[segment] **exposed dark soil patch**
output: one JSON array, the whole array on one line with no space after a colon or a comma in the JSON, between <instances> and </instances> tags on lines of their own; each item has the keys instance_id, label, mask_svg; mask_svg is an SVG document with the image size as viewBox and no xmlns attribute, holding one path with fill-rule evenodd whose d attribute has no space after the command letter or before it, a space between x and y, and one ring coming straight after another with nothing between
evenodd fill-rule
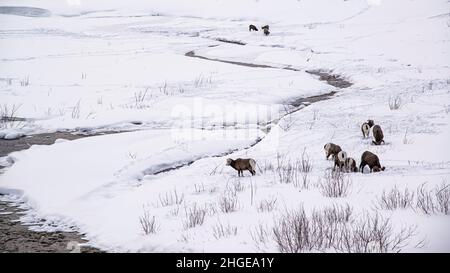
<instances>
[{"instance_id":1,"label":"exposed dark soil patch","mask_svg":"<svg viewBox=\"0 0 450 273\"><path fill-rule=\"evenodd\" d=\"M76 232L37 232L29 230L26 226L22 225L19 219L21 214L25 213L25 211L17 207L13 203L0 201L0 252L69 252L76 251L73 247L68 249L68 242L86 243L82 235ZM93 135L74 134L69 132L57 132L55 133L48 133L29 136L13 140L0 140L0 157L7 156L10 152L25 150L29 148L33 145L53 145L56 139L62 139L73 140L85 137L95 136ZM98 249L87 247L81 247L80 252L103 252ZM106 132L98 135L109 134L119 132Z\"/></svg>"},{"instance_id":2,"label":"exposed dark soil patch","mask_svg":"<svg viewBox=\"0 0 450 273\"><path fill-rule=\"evenodd\" d=\"M314 96L302 98L298 98L294 100L289 102L288 104L293 106L298 107L302 105L308 105L316 102L325 100L329 99L338 92L334 91L333 91L328 93Z\"/></svg>"},{"instance_id":3,"label":"exposed dark soil patch","mask_svg":"<svg viewBox=\"0 0 450 273\"><path fill-rule=\"evenodd\" d=\"M304 72L314 75L319 76L319 80L327 82L330 85L339 88L346 88L351 87L352 83L344 79L339 75L324 71L320 70L307 70Z\"/></svg>"},{"instance_id":4,"label":"exposed dark soil patch","mask_svg":"<svg viewBox=\"0 0 450 273\"><path fill-rule=\"evenodd\" d=\"M306 70L305 72L313 75L318 76L320 81L324 81L328 84L334 87L341 88L348 88L353 84L341 76L333 73L322 70ZM214 58L210 58L196 54L195 51L190 51L185 54L185 56L197 58L205 60L220 62L225 63L242 66L256 68L261 68L280 69L292 71L302 71L299 69L288 66L284 67L277 67L266 65L250 63L234 61L225 60Z\"/></svg>"},{"instance_id":5,"label":"exposed dark soil patch","mask_svg":"<svg viewBox=\"0 0 450 273\"><path fill-rule=\"evenodd\" d=\"M220 59L210 58L198 55L195 54L195 51L190 51L186 53L185 56L197 58L206 60L220 62L225 63L242 66L248 67L259 68L275 68L267 65L264 65L249 63L234 61L222 60Z\"/></svg>"},{"instance_id":6,"label":"exposed dark soil patch","mask_svg":"<svg viewBox=\"0 0 450 273\"><path fill-rule=\"evenodd\" d=\"M57 139L62 139L73 140L86 137L117 133L119 132L112 131L96 134L79 134L67 132L46 133L27 136L17 139L12 140L8 140L0 139L0 157L5 156L13 152L18 151L25 150L29 148L33 145L49 145L54 144Z\"/></svg>"},{"instance_id":7,"label":"exposed dark soil patch","mask_svg":"<svg viewBox=\"0 0 450 273\"><path fill-rule=\"evenodd\" d=\"M50 11L45 9L32 7L14 6L0 6L0 14L5 14L22 16L29 17L47 17L51 16L51 12Z\"/></svg>"},{"instance_id":8,"label":"exposed dark soil patch","mask_svg":"<svg viewBox=\"0 0 450 273\"><path fill-rule=\"evenodd\" d=\"M239 41L234 40L230 40L222 38L217 38L216 40L221 42L234 44L241 45L246 45L246 43Z\"/></svg>"},{"instance_id":9,"label":"exposed dark soil patch","mask_svg":"<svg viewBox=\"0 0 450 273\"><path fill-rule=\"evenodd\" d=\"M179 169L184 167L189 166L195 162L201 159L203 158L201 158L199 159L193 160L176 166L172 166L168 168L152 173L148 173L147 175L155 175ZM230 150L226 152L219 154L211 156L208 156L208 158L213 158L226 156L231 154L240 150L245 150L249 149L253 147L261 141L263 139L258 137L254 142L247 147L246 147L242 149L236 149Z\"/></svg>"},{"instance_id":10,"label":"exposed dark soil patch","mask_svg":"<svg viewBox=\"0 0 450 273\"><path fill-rule=\"evenodd\" d=\"M75 232L40 232L30 231L27 227L22 225L19 219L20 215L25 212L11 203L0 201L0 253L22 253L55 252L59 253L77 251L76 244L70 242L77 242L79 245L87 242L81 238L81 235ZM85 246L80 246L79 250L82 252L88 253L103 252L97 249Z\"/></svg>"}]
</instances>

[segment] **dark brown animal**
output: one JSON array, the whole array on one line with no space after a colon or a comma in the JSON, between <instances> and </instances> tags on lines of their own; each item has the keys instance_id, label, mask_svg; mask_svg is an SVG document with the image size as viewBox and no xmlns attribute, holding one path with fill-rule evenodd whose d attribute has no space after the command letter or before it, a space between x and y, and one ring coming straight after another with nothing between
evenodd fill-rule
<instances>
[{"instance_id":1,"label":"dark brown animal","mask_svg":"<svg viewBox=\"0 0 450 273\"><path fill-rule=\"evenodd\" d=\"M384 137L383 132L380 126L378 125L374 125L373 128L372 133L373 131L373 136L374 140L371 142L375 145L380 145L385 143L383 139Z\"/></svg>"},{"instance_id":2,"label":"dark brown animal","mask_svg":"<svg viewBox=\"0 0 450 273\"><path fill-rule=\"evenodd\" d=\"M264 25L266 26L263 26L260 28L264 30L265 29L269 30L269 25Z\"/></svg>"},{"instance_id":3,"label":"dark brown animal","mask_svg":"<svg viewBox=\"0 0 450 273\"><path fill-rule=\"evenodd\" d=\"M249 24L249 31L258 31L258 30L256 26L251 24L250 26Z\"/></svg>"},{"instance_id":4,"label":"dark brown animal","mask_svg":"<svg viewBox=\"0 0 450 273\"><path fill-rule=\"evenodd\" d=\"M270 33L268 29L264 29L264 33L267 37Z\"/></svg>"},{"instance_id":5,"label":"dark brown animal","mask_svg":"<svg viewBox=\"0 0 450 273\"><path fill-rule=\"evenodd\" d=\"M358 170L358 168L356 166L356 161L352 158L346 158L345 161L345 170L348 172L357 172Z\"/></svg>"},{"instance_id":6,"label":"dark brown animal","mask_svg":"<svg viewBox=\"0 0 450 273\"><path fill-rule=\"evenodd\" d=\"M334 159L335 161L334 168L335 170L337 166L341 172L342 170L345 165L345 161L347 157L347 153L345 151L341 151L339 153L338 151L337 157L336 155Z\"/></svg>"},{"instance_id":7,"label":"dark brown animal","mask_svg":"<svg viewBox=\"0 0 450 273\"><path fill-rule=\"evenodd\" d=\"M339 152L342 151L341 147L338 145L332 143L328 143L324 145L324 149L326 153L326 159L328 160L331 154L332 156L333 154L333 158L336 157Z\"/></svg>"},{"instance_id":8,"label":"dark brown animal","mask_svg":"<svg viewBox=\"0 0 450 273\"><path fill-rule=\"evenodd\" d=\"M374 121L372 120L368 120L368 121L363 123L361 127L361 132L362 130L363 136L364 138L368 137L370 132L370 127L371 129L374 125Z\"/></svg>"},{"instance_id":9,"label":"dark brown animal","mask_svg":"<svg viewBox=\"0 0 450 273\"><path fill-rule=\"evenodd\" d=\"M256 163L254 159L243 159L239 158L235 160L228 158L227 161L226 165L228 165L238 171L238 177L243 176L243 172L244 170L248 170L252 175L253 177L256 173Z\"/></svg>"},{"instance_id":10,"label":"dark brown animal","mask_svg":"<svg viewBox=\"0 0 450 273\"><path fill-rule=\"evenodd\" d=\"M386 167L382 167L379 161L379 160L378 156L374 154L369 151L365 151L362 155L361 158L361 162L359 168L359 169L363 174L364 170L364 168L367 164L369 166L370 170L370 172L375 172L384 171Z\"/></svg>"}]
</instances>

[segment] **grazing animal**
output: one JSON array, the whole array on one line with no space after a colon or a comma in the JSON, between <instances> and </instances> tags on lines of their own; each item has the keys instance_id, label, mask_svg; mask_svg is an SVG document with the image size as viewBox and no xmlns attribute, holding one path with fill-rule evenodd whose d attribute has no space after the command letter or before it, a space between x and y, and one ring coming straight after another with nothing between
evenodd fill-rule
<instances>
[{"instance_id":1,"label":"grazing animal","mask_svg":"<svg viewBox=\"0 0 450 273\"><path fill-rule=\"evenodd\" d=\"M249 31L258 31L258 30L256 26L251 24L250 26L249 24Z\"/></svg>"},{"instance_id":2,"label":"grazing animal","mask_svg":"<svg viewBox=\"0 0 450 273\"><path fill-rule=\"evenodd\" d=\"M384 171L386 167L382 167L379 161L379 160L378 156L374 154L369 151L365 151L362 155L361 158L361 162L359 168L359 169L363 174L364 170L364 168L367 164L369 166L370 170L370 172L375 172Z\"/></svg>"},{"instance_id":3,"label":"grazing animal","mask_svg":"<svg viewBox=\"0 0 450 273\"><path fill-rule=\"evenodd\" d=\"M335 158L334 168L338 167L340 171L341 170L342 170L345 165L345 162L347 158L347 153L344 151L340 151Z\"/></svg>"},{"instance_id":4,"label":"grazing animal","mask_svg":"<svg viewBox=\"0 0 450 273\"><path fill-rule=\"evenodd\" d=\"M383 139L384 137L383 132L380 126L378 125L374 125L372 131L374 139L372 142L373 144L378 145L382 145L380 144L385 143Z\"/></svg>"},{"instance_id":5,"label":"grazing animal","mask_svg":"<svg viewBox=\"0 0 450 273\"><path fill-rule=\"evenodd\" d=\"M345 159L345 170L348 172L357 172L358 170L358 168L356 166L356 161L352 158L349 157Z\"/></svg>"},{"instance_id":6,"label":"grazing animal","mask_svg":"<svg viewBox=\"0 0 450 273\"><path fill-rule=\"evenodd\" d=\"M369 136L370 130L374 125L374 121L372 120L368 120L368 121L363 123L361 127L361 130L363 134L364 139L365 138Z\"/></svg>"},{"instance_id":7,"label":"grazing animal","mask_svg":"<svg viewBox=\"0 0 450 273\"><path fill-rule=\"evenodd\" d=\"M252 175L253 177L256 173L256 163L254 159L243 159L239 158L235 160L228 158L226 164L227 165L231 166L233 168L238 171L238 176L244 176L243 173L244 170L248 170Z\"/></svg>"},{"instance_id":8,"label":"grazing animal","mask_svg":"<svg viewBox=\"0 0 450 273\"><path fill-rule=\"evenodd\" d=\"M268 29L264 29L264 33L267 37L270 33Z\"/></svg>"},{"instance_id":9,"label":"grazing animal","mask_svg":"<svg viewBox=\"0 0 450 273\"><path fill-rule=\"evenodd\" d=\"M333 154L333 158L336 157L339 152L342 151L341 147L338 145L332 143L328 143L324 145L324 149L326 153L326 159L328 160L331 154L332 156Z\"/></svg>"}]
</instances>

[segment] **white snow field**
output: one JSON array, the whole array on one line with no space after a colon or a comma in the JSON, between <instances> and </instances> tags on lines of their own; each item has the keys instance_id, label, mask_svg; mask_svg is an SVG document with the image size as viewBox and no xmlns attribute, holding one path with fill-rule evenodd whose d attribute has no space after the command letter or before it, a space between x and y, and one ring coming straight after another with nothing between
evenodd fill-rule
<instances>
[{"instance_id":1,"label":"white snow field","mask_svg":"<svg viewBox=\"0 0 450 273\"><path fill-rule=\"evenodd\" d=\"M29 134L60 131L94 132L118 130L127 132L64 141L48 146L33 146L29 150L13 153L0 161L7 165L0 175L0 191L2 198L23 204L29 211L21 220L29 225L43 219L46 224L30 227L42 230L74 229L84 234L90 245L114 252L450 252L450 149L450 3L446 0L300 0L144 1L40 1L0 0L0 114L4 117L18 117L26 120L4 119L0 124L0 138L14 138ZM378 155L386 171L377 173L344 173L342 179L329 177L334 162L325 159L324 146L328 141L338 144L359 164L363 152L368 150ZM360 127L366 119L373 119L384 131L385 145L374 146L371 138L363 139ZM255 177L245 170L243 178L225 162L229 158L254 158L258 165ZM350 81L352 85L346 88L333 87L307 71L322 70ZM289 104L296 99L326 94L335 91L335 96L296 109ZM345 220L318 220L331 207L341 212L348 207L352 214ZM311 241L296 241L289 247L285 243L297 235L295 227L311 234ZM248 31L248 24L270 25L271 35ZM300 218L304 209L309 226ZM337 182L337 191L329 190ZM318 229L326 234L318 238Z\"/></svg>"}]
</instances>

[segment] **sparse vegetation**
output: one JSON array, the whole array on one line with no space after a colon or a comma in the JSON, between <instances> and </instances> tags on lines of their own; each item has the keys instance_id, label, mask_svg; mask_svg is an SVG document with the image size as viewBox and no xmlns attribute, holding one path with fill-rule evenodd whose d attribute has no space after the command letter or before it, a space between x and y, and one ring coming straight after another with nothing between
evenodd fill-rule
<instances>
[{"instance_id":1,"label":"sparse vegetation","mask_svg":"<svg viewBox=\"0 0 450 273\"><path fill-rule=\"evenodd\" d=\"M202 225L204 222L205 217L207 213L207 209L203 207L203 208L198 206L197 203L195 203L189 207L185 207L185 218L183 222L183 225L185 229L193 228L197 226Z\"/></svg>"},{"instance_id":2,"label":"sparse vegetation","mask_svg":"<svg viewBox=\"0 0 450 273\"><path fill-rule=\"evenodd\" d=\"M283 110L281 114L282 118L280 123L279 121L279 126L285 131L289 131L295 124L296 120L293 118L292 113L292 109L287 105L283 105Z\"/></svg>"},{"instance_id":3,"label":"sparse vegetation","mask_svg":"<svg viewBox=\"0 0 450 273\"><path fill-rule=\"evenodd\" d=\"M403 139L403 144L411 144L412 142L412 140L408 138L408 129L406 129L405 132Z\"/></svg>"},{"instance_id":4,"label":"sparse vegetation","mask_svg":"<svg viewBox=\"0 0 450 273\"><path fill-rule=\"evenodd\" d=\"M402 228L398 233L394 233L390 219L383 219L379 214L370 214L366 212L360 219L353 219L351 209L348 205L345 207L339 207L335 206L321 211L313 211L311 216L307 216L305 211L302 206L298 210L292 211L286 211L275 223L273 230L273 238L277 245L280 252L289 253L293 253L313 251L323 251L332 250L340 252L355 252L362 253L375 252L380 253L401 251L415 234L415 227Z\"/></svg>"},{"instance_id":5,"label":"sparse vegetation","mask_svg":"<svg viewBox=\"0 0 450 273\"><path fill-rule=\"evenodd\" d=\"M414 192L409 191L406 187L404 191L400 191L397 187L394 187L393 189L388 192L383 191L383 193L381 197L378 202L379 208L388 210L403 209L411 208L413 204L414 196Z\"/></svg>"},{"instance_id":6,"label":"sparse vegetation","mask_svg":"<svg viewBox=\"0 0 450 273\"><path fill-rule=\"evenodd\" d=\"M416 191L416 208L426 214L441 213L447 215L449 214L450 200L450 185L444 182L441 184L436 186L431 190L427 190L425 187L425 183L419 186Z\"/></svg>"},{"instance_id":7,"label":"sparse vegetation","mask_svg":"<svg viewBox=\"0 0 450 273\"><path fill-rule=\"evenodd\" d=\"M140 221L141 227L143 231L146 235L155 234L159 227L156 223L156 219L155 216L150 216L150 213L146 210L144 210L144 214L140 217Z\"/></svg>"},{"instance_id":8,"label":"sparse vegetation","mask_svg":"<svg viewBox=\"0 0 450 273\"><path fill-rule=\"evenodd\" d=\"M295 185L299 185L301 180L301 161L297 160L293 162L285 155L277 154L277 165L275 170L277 175L278 181L278 182L283 184L283 183L287 184L292 183Z\"/></svg>"},{"instance_id":9,"label":"sparse vegetation","mask_svg":"<svg viewBox=\"0 0 450 273\"><path fill-rule=\"evenodd\" d=\"M202 183L198 184L194 184L194 192L196 193L200 193L205 192L205 185Z\"/></svg>"},{"instance_id":10,"label":"sparse vegetation","mask_svg":"<svg viewBox=\"0 0 450 273\"><path fill-rule=\"evenodd\" d=\"M71 115L72 119L78 119L80 118L81 104L81 100L78 100L78 101L72 109L72 111Z\"/></svg>"},{"instance_id":11,"label":"sparse vegetation","mask_svg":"<svg viewBox=\"0 0 450 273\"><path fill-rule=\"evenodd\" d=\"M225 213L230 213L236 211L238 207L238 200L237 196L231 193L227 192L228 193L223 194L219 199L218 205L221 211Z\"/></svg>"},{"instance_id":12,"label":"sparse vegetation","mask_svg":"<svg viewBox=\"0 0 450 273\"><path fill-rule=\"evenodd\" d=\"M318 115L319 111L318 109L314 109L313 112L313 113L310 123L309 121L310 126L309 124L309 130L313 130L312 129L314 125L318 119Z\"/></svg>"},{"instance_id":13,"label":"sparse vegetation","mask_svg":"<svg viewBox=\"0 0 450 273\"><path fill-rule=\"evenodd\" d=\"M141 109L145 107L144 105L145 99L146 99L149 88L147 88L143 91L135 92L134 95L134 107L137 109Z\"/></svg>"},{"instance_id":14,"label":"sparse vegetation","mask_svg":"<svg viewBox=\"0 0 450 273\"><path fill-rule=\"evenodd\" d=\"M25 77L20 80L20 84L22 87L26 87L30 85L30 81L29 76L27 76Z\"/></svg>"},{"instance_id":15,"label":"sparse vegetation","mask_svg":"<svg viewBox=\"0 0 450 273\"><path fill-rule=\"evenodd\" d=\"M176 189L175 190L165 193L167 194L161 195L160 193L159 198L159 203L158 203L161 207L165 207L175 205L181 205L184 200L184 195L183 193L179 194Z\"/></svg>"},{"instance_id":16,"label":"sparse vegetation","mask_svg":"<svg viewBox=\"0 0 450 273\"><path fill-rule=\"evenodd\" d=\"M269 229L264 225L260 223L260 224L256 226L249 231L253 241L258 251L262 251L265 249L271 238L270 236L271 234Z\"/></svg>"},{"instance_id":17,"label":"sparse vegetation","mask_svg":"<svg viewBox=\"0 0 450 273\"><path fill-rule=\"evenodd\" d=\"M23 125L22 121L18 119L16 115L19 110L21 106L22 105L18 105L14 104L13 105L3 104L4 105L0 105L0 127L1 129L10 128L15 128L20 127Z\"/></svg>"},{"instance_id":18,"label":"sparse vegetation","mask_svg":"<svg viewBox=\"0 0 450 273\"><path fill-rule=\"evenodd\" d=\"M327 170L324 175L323 180L320 180L318 184L319 188L324 196L331 197L345 197L349 192L352 183L348 175L338 170Z\"/></svg>"},{"instance_id":19,"label":"sparse vegetation","mask_svg":"<svg viewBox=\"0 0 450 273\"><path fill-rule=\"evenodd\" d=\"M402 209L416 209L426 214L442 213L446 215L450 213L449 209L450 207L450 185L444 182L439 185L437 185L432 189L428 189L425 187L426 183L419 185L415 192L406 188L402 192L396 187L388 192L383 191L382 195L378 201L377 207L383 209L389 210Z\"/></svg>"},{"instance_id":20,"label":"sparse vegetation","mask_svg":"<svg viewBox=\"0 0 450 273\"><path fill-rule=\"evenodd\" d=\"M257 211L260 212L270 212L274 210L276 206L277 198L275 197L270 197L272 198L261 200L259 203L257 207Z\"/></svg>"},{"instance_id":21,"label":"sparse vegetation","mask_svg":"<svg viewBox=\"0 0 450 273\"><path fill-rule=\"evenodd\" d=\"M228 223L227 225L222 224L220 221L215 225L213 227L213 234L214 238L219 239L225 237L233 236L237 235L238 229L236 226L232 226Z\"/></svg>"},{"instance_id":22,"label":"sparse vegetation","mask_svg":"<svg viewBox=\"0 0 450 273\"><path fill-rule=\"evenodd\" d=\"M400 95L398 95L394 97L391 96L389 99L389 106L390 110L397 110L401 108L402 103Z\"/></svg>"},{"instance_id":23,"label":"sparse vegetation","mask_svg":"<svg viewBox=\"0 0 450 273\"><path fill-rule=\"evenodd\" d=\"M205 76L202 74L201 74L194 80L193 85L194 83L194 87L198 88L211 85L213 83L212 74L208 75L210 76Z\"/></svg>"}]
</instances>

